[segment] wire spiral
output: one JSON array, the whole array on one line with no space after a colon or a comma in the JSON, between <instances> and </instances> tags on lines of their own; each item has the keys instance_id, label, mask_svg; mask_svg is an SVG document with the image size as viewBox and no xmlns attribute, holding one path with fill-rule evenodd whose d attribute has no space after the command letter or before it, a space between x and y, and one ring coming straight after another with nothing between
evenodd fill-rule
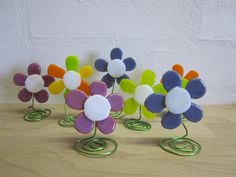
<instances>
[{"instance_id":1,"label":"wire spiral","mask_svg":"<svg viewBox=\"0 0 236 177\"><path fill-rule=\"evenodd\" d=\"M64 110L65 114L63 118L61 118L58 122L59 125L63 127L73 127L74 125L75 117L72 115L68 115L67 111L67 107L65 103L64 105Z\"/></svg>"},{"instance_id":2,"label":"wire spiral","mask_svg":"<svg viewBox=\"0 0 236 177\"><path fill-rule=\"evenodd\" d=\"M96 131L96 127L94 133L91 137L83 139L77 141L74 146L75 150L82 154L83 155L90 157L104 157L112 154L117 150L118 144L114 140L107 138L99 138L95 137Z\"/></svg>"},{"instance_id":3,"label":"wire spiral","mask_svg":"<svg viewBox=\"0 0 236 177\"><path fill-rule=\"evenodd\" d=\"M195 141L185 137L188 135L188 131L184 123L182 123L183 126L186 132L185 136L172 138L162 139L160 142L160 147L167 152L177 155L182 156L193 156L198 154L201 150L201 145Z\"/></svg>"}]
</instances>

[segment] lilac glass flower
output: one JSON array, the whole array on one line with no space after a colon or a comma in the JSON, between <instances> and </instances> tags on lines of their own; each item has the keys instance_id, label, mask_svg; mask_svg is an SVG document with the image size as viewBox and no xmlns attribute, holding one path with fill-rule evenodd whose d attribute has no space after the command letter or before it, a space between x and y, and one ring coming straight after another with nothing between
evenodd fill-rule
<instances>
[{"instance_id":1,"label":"lilac glass flower","mask_svg":"<svg viewBox=\"0 0 236 177\"><path fill-rule=\"evenodd\" d=\"M94 81L90 86L91 94L92 95L88 96L83 92L79 90L71 90L66 97L66 104L73 109L80 110L84 110L78 116L75 121L75 128L81 133L86 134L90 133L95 125L103 134L108 134L114 131L116 124L115 120L110 116L110 111L120 111L124 105L124 101L122 96L118 94L111 94L106 97L107 91L107 86L104 82L98 81Z\"/></svg>"},{"instance_id":2,"label":"lilac glass flower","mask_svg":"<svg viewBox=\"0 0 236 177\"><path fill-rule=\"evenodd\" d=\"M95 62L95 68L99 71L104 72L108 72L107 74L103 76L102 81L106 83L108 88L112 87L112 86L116 79L118 85L122 79L127 79L129 78L127 74L126 73L125 75L126 71L131 71L136 67L136 63L134 59L130 57L126 58L127 59L122 60L122 50L119 48L115 48L111 50L110 57L111 59L108 63L106 60L102 59L97 59Z\"/></svg>"},{"instance_id":3,"label":"lilac glass flower","mask_svg":"<svg viewBox=\"0 0 236 177\"><path fill-rule=\"evenodd\" d=\"M162 79L163 83L162 83L167 93L166 95L160 94L156 94L156 93L149 95L145 101L145 105L148 110L154 113L161 112L164 108L168 108L168 112L162 116L161 124L164 128L171 129L177 128L182 122L182 116L186 117L189 121L193 122L197 122L201 120L203 116L203 112L200 106L196 105L197 104L192 103L192 99L196 99L200 98L205 95L206 91L206 87L202 80L198 78L190 80L187 84L185 88L182 88L182 81L180 76L177 72L173 71L168 71L163 75Z\"/></svg>"},{"instance_id":4,"label":"lilac glass flower","mask_svg":"<svg viewBox=\"0 0 236 177\"><path fill-rule=\"evenodd\" d=\"M35 63L33 63L28 66L28 76L25 74L19 73L15 74L13 79L15 84L18 86L24 86L24 88L22 88L18 94L18 98L23 102L27 102L31 100L33 96L34 96L36 100L40 103L44 103L44 102L48 101L49 96L48 92L44 89L44 87L48 87L53 81L54 83L54 78L48 75L40 76L41 72L41 68L39 64Z\"/></svg>"}]
</instances>

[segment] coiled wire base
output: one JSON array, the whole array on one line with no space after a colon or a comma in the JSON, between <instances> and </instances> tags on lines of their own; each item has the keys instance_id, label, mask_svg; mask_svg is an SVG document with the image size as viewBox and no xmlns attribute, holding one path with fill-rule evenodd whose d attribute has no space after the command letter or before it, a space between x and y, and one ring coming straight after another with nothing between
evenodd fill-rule
<instances>
[{"instance_id":1,"label":"coiled wire base","mask_svg":"<svg viewBox=\"0 0 236 177\"><path fill-rule=\"evenodd\" d=\"M160 142L160 147L167 152L169 152L169 153L181 156L193 156L198 154L201 150L201 145L195 141L188 138L186 138L188 134L188 131L184 123L182 123L183 126L186 132L185 136L172 138L162 139Z\"/></svg>"},{"instance_id":2,"label":"coiled wire base","mask_svg":"<svg viewBox=\"0 0 236 177\"><path fill-rule=\"evenodd\" d=\"M68 115L67 112L67 107L65 103L64 105L64 110L65 114L63 118L61 118L58 122L59 125L63 127L74 127L74 125L75 117L72 115Z\"/></svg>"}]
</instances>

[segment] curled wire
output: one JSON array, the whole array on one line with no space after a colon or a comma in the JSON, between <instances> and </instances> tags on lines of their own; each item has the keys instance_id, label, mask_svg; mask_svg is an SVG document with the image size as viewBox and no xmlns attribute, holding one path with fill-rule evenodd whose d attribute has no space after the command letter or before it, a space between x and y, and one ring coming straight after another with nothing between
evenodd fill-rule
<instances>
[{"instance_id":1,"label":"curled wire","mask_svg":"<svg viewBox=\"0 0 236 177\"><path fill-rule=\"evenodd\" d=\"M67 107L65 103L64 105L64 110L65 114L63 118L61 118L58 122L59 125L63 127L73 127L74 125L75 117L73 115L69 115L67 112Z\"/></svg>"}]
</instances>

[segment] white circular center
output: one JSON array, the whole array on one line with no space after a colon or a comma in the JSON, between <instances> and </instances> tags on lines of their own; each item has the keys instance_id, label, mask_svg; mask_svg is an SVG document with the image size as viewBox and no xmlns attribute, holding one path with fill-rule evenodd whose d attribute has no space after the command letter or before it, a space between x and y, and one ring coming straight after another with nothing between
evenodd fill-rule
<instances>
[{"instance_id":1,"label":"white circular center","mask_svg":"<svg viewBox=\"0 0 236 177\"><path fill-rule=\"evenodd\" d=\"M119 59L113 59L115 60L111 60L108 64L108 68L107 66L108 72L112 77L117 78L123 76L126 70L126 67L124 63Z\"/></svg>"},{"instance_id":2,"label":"white circular center","mask_svg":"<svg viewBox=\"0 0 236 177\"><path fill-rule=\"evenodd\" d=\"M101 121L105 119L109 116L111 108L111 106L108 100L104 97L100 95L92 95L94 96L90 96L86 101L84 105L84 112L85 114L90 120L95 121Z\"/></svg>"},{"instance_id":3,"label":"white circular center","mask_svg":"<svg viewBox=\"0 0 236 177\"><path fill-rule=\"evenodd\" d=\"M153 89L148 85L144 85L146 84L142 85L139 85L135 90L134 98L136 101L137 102L141 105L144 105L144 103L146 99L149 95L153 93Z\"/></svg>"},{"instance_id":4,"label":"white circular center","mask_svg":"<svg viewBox=\"0 0 236 177\"><path fill-rule=\"evenodd\" d=\"M70 90L73 90L80 86L81 82L81 78L80 74L74 71L68 71L64 74L63 79L64 83L66 88Z\"/></svg>"},{"instance_id":5,"label":"white circular center","mask_svg":"<svg viewBox=\"0 0 236 177\"><path fill-rule=\"evenodd\" d=\"M40 91L44 88L44 81L41 76L37 74L33 74L33 75L28 76L25 82L25 86L28 91L32 93L36 93Z\"/></svg>"},{"instance_id":6,"label":"white circular center","mask_svg":"<svg viewBox=\"0 0 236 177\"><path fill-rule=\"evenodd\" d=\"M184 89L179 87L176 87L171 90L170 90L166 96L165 101L166 106L170 112L176 114L180 114L185 112L190 108L191 104L191 99L190 95L188 91Z\"/></svg>"}]
</instances>

